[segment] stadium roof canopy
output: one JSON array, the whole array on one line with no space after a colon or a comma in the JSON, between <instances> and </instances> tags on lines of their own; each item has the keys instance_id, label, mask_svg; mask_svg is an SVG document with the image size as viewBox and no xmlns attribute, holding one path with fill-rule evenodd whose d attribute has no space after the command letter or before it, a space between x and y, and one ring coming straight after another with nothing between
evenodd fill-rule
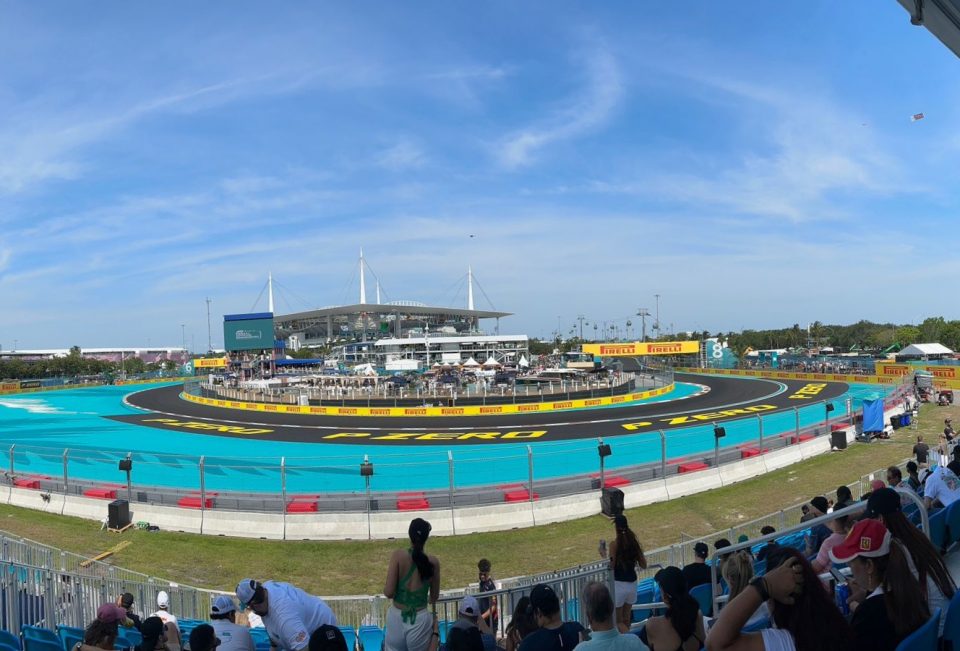
<instances>
[{"instance_id":1,"label":"stadium roof canopy","mask_svg":"<svg viewBox=\"0 0 960 651\"><path fill-rule=\"evenodd\" d=\"M960 0L897 0L910 13L910 20L912 24L925 27L929 31L957 56L960 57Z\"/></svg>"},{"instance_id":2,"label":"stadium roof canopy","mask_svg":"<svg viewBox=\"0 0 960 651\"><path fill-rule=\"evenodd\" d=\"M349 316L363 313L370 314L392 314L396 313L405 314L470 317L479 319L490 318L500 318L511 316L513 313L495 311L475 310L460 308L427 306L423 305L373 304L366 303L322 308L314 310L283 315L275 315L274 320L278 323L306 320L317 319L329 316Z\"/></svg>"},{"instance_id":3,"label":"stadium roof canopy","mask_svg":"<svg viewBox=\"0 0 960 651\"><path fill-rule=\"evenodd\" d=\"M912 344L902 349L897 356L920 356L943 355L952 355L954 351L938 343L925 343L921 344Z\"/></svg>"}]
</instances>

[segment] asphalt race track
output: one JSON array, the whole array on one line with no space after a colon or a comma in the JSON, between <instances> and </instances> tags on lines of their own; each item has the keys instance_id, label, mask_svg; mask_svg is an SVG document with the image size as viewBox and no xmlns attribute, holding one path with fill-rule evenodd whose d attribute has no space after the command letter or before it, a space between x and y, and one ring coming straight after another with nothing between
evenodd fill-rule
<instances>
[{"instance_id":1,"label":"asphalt race track","mask_svg":"<svg viewBox=\"0 0 960 651\"><path fill-rule=\"evenodd\" d=\"M710 391L678 400L632 406L495 416L437 417L358 417L265 413L193 404L180 398L181 386L169 386L141 391L128 396L127 403L145 413L109 417L115 420L154 428L207 435L304 443L371 444L394 444L438 445L490 443L510 444L612 437L656 430L668 430L780 412L838 398L848 390L846 383L728 377L677 373L676 381L706 386Z\"/></svg>"}]
</instances>

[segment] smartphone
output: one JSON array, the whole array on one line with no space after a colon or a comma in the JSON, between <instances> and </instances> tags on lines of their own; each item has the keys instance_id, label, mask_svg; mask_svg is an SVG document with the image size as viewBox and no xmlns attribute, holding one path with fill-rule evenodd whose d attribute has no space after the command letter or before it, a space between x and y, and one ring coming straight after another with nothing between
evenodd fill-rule
<instances>
[{"instance_id":1,"label":"smartphone","mask_svg":"<svg viewBox=\"0 0 960 651\"><path fill-rule=\"evenodd\" d=\"M829 569L830 574L834 577L837 585L845 585L848 581L847 577L842 574L837 568L832 565Z\"/></svg>"}]
</instances>

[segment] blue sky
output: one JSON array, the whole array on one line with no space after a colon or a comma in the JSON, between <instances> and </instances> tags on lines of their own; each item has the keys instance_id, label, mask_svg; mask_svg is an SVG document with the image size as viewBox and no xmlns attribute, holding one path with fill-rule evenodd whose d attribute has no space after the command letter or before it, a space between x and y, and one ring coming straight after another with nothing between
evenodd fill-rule
<instances>
[{"instance_id":1,"label":"blue sky","mask_svg":"<svg viewBox=\"0 0 960 651\"><path fill-rule=\"evenodd\" d=\"M196 349L206 348L206 296L212 299L215 346L220 315L251 310L270 270L280 284L279 313L354 301L357 294L356 261L360 246L384 287L384 299L465 304L462 282L468 262L495 308L515 313L500 330L548 336L560 324L567 332L580 313L590 322L623 322L660 293L660 318L665 328L722 330L866 319L915 322L930 314L960 319L955 297L960 115L960 62L893 0L872 3L798 2L688 3L678 12L661 3L248 3L0 3L0 292L5 308L0 337L3 348L180 344L182 322Z\"/></svg>"}]
</instances>

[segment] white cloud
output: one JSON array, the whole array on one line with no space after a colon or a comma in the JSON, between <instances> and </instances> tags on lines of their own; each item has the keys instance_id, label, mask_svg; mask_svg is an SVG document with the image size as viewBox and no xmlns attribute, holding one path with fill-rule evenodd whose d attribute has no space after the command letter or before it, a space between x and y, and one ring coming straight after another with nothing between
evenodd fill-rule
<instances>
[{"instance_id":1,"label":"white cloud","mask_svg":"<svg viewBox=\"0 0 960 651\"><path fill-rule=\"evenodd\" d=\"M379 152L375 157L375 164L392 171L400 171L422 167L427 162L427 156L418 144L408 139L401 139L399 142Z\"/></svg>"},{"instance_id":2,"label":"white cloud","mask_svg":"<svg viewBox=\"0 0 960 651\"><path fill-rule=\"evenodd\" d=\"M539 151L550 144L583 136L599 129L611 118L623 95L623 86L618 65L612 54L604 48L598 48L589 53L582 61L587 78L586 84L581 94L568 100L567 105L555 110L551 116L530 126L519 129L506 136L496 147L496 155L502 165L508 168L516 168L531 164Z\"/></svg>"}]
</instances>

